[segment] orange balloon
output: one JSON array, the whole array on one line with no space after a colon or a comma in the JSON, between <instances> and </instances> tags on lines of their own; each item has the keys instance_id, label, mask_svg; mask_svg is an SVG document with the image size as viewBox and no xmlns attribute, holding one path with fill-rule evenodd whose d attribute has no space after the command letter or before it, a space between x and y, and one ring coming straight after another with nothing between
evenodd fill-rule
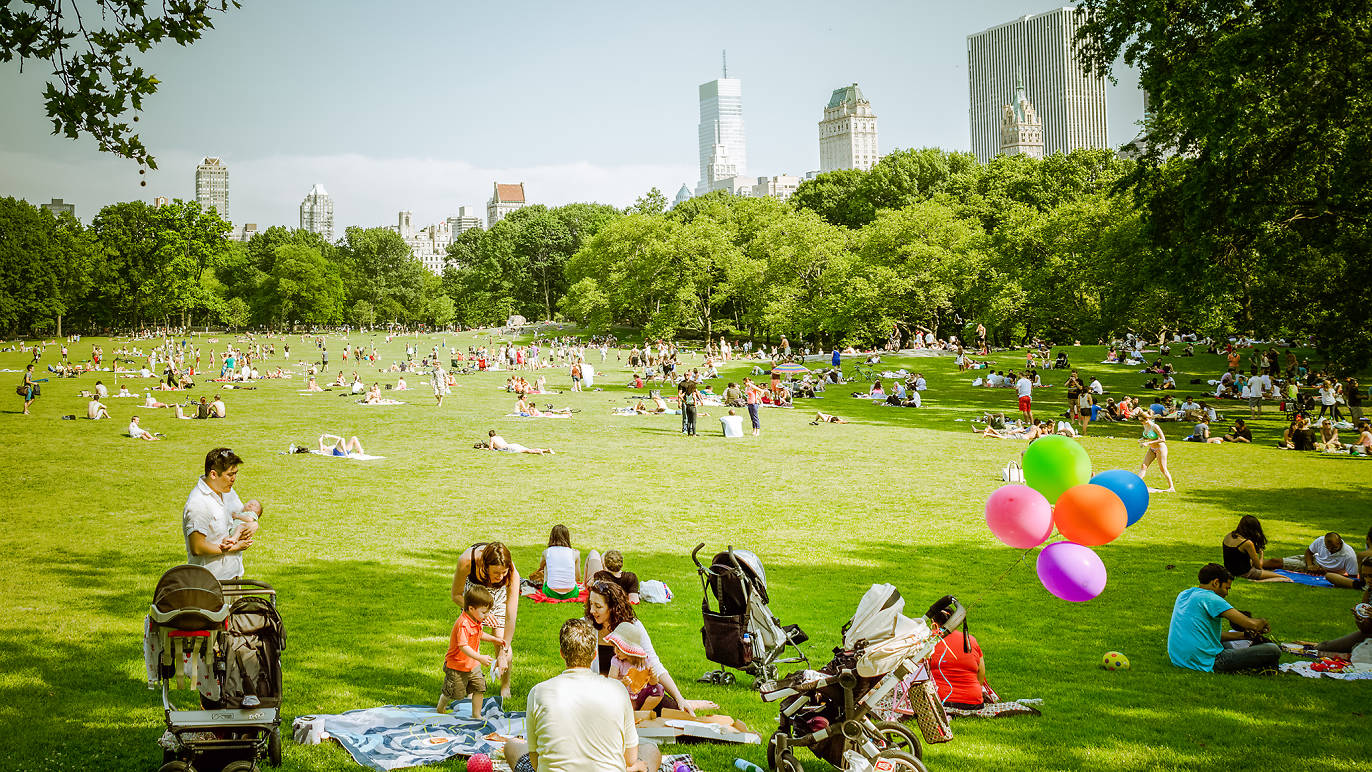
<instances>
[{"instance_id":1,"label":"orange balloon","mask_svg":"<svg viewBox=\"0 0 1372 772\"><path fill-rule=\"evenodd\" d=\"M1062 536L1075 543L1087 546L1096 546L1106 544L1118 537L1127 527L1127 509L1122 499L1115 493L1104 486L1089 484L1081 484L1068 489L1057 500L1053 515L1054 523Z\"/></svg>"}]
</instances>

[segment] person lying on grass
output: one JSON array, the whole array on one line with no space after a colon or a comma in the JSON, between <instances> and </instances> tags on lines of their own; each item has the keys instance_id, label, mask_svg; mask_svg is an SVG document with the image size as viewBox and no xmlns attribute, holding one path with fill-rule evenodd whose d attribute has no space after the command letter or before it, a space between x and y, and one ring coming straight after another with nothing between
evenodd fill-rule
<instances>
[{"instance_id":1,"label":"person lying on grass","mask_svg":"<svg viewBox=\"0 0 1372 772\"><path fill-rule=\"evenodd\" d=\"M318 449L321 454L345 457L352 455L366 455L358 437L354 436L345 440L342 436L324 434L318 440Z\"/></svg>"},{"instance_id":2,"label":"person lying on grass","mask_svg":"<svg viewBox=\"0 0 1372 772\"><path fill-rule=\"evenodd\" d=\"M1224 566L1209 562L1198 571L1198 586L1183 590L1176 599L1170 622L1167 643L1169 659L1178 667L1207 672L1240 672L1275 667L1282 651L1276 643L1256 640L1271 629L1267 619L1252 617L1234 608L1226 599L1232 586L1233 576ZM1232 630L1221 632L1221 618L1229 621ZM1234 647L1239 640L1251 641L1247 647Z\"/></svg>"},{"instance_id":3,"label":"person lying on grass","mask_svg":"<svg viewBox=\"0 0 1372 772\"><path fill-rule=\"evenodd\" d=\"M546 454L555 454L555 450L543 448L531 448L515 443L510 443L496 433L496 429L490 429L488 433L489 440L484 444L487 450L541 455Z\"/></svg>"},{"instance_id":4,"label":"person lying on grass","mask_svg":"<svg viewBox=\"0 0 1372 772\"><path fill-rule=\"evenodd\" d=\"M821 423L828 423L845 424L850 422L845 419L832 415L821 412L817 412L815 418L811 423L813 425L817 425Z\"/></svg>"}]
</instances>

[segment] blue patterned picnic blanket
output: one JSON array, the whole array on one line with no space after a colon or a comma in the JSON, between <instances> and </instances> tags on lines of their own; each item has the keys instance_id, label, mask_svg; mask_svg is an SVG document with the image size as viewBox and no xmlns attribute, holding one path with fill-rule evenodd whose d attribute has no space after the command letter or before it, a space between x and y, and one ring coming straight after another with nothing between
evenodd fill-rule
<instances>
[{"instance_id":1,"label":"blue patterned picnic blanket","mask_svg":"<svg viewBox=\"0 0 1372 772\"><path fill-rule=\"evenodd\" d=\"M341 744L359 764L374 770L387 770L439 763L453 756L469 756L476 753L498 756L504 744L490 742L484 738L493 732L505 737L525 737L525 714L521 712L504 712L498 695L485 698L482 719L470 719L470 701L459 702L450 713L438 714L432 705L386 706L349 711L341 714L321 716L324 731Z\"/></svg>"},{"instance_id":2,"label":"blue patterned picnic blanket","mask_svg":"<svg viewBox=\"0 0 1372 772\"><path fill-rule=\"evenodd\" d=\"M1329 588L1333 587L1332 583L1322 576L1321 576L1278 569L1274 572L1294 580L1293 582L1309 586Z\"/></svg>"}]
</instances>

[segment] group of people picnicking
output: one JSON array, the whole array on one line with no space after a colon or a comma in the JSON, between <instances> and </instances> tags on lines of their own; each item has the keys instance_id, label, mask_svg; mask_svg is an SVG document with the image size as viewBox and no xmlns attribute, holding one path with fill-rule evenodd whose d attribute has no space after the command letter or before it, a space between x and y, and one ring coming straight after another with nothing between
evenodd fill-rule
<instances>
[{"instance_id":1,"label":"group of people picnicking","mask_svg":"<svg viewBox=\"0 0 1372 772\"><path fill-rule=\"evenodd\" d=\"M1293 582L1289 573L1324 579L1335 587L1362 591L1361 600L1352 608L1352 632L1336 638L1322 641L1291 641L1320 656L1348 658L1355 648L1372 638L1372 529L1366 534L1361 551L1345 541L1338 532L1329 532L1315 538L1301 554L1285 557L1267 557L1268 541L1258 517L1245 514L1233 530L1221 539L1221 562L1207 564L1199 570L1197 586L1181 591L1174 605L1168 635L1168 656L1176 666L1210 672L1259 671L1277 666L1282 649L1267 636L1272 630L1270 620L1233 608L1227 599L1233 582L1239 579L1257 582ZM1223 630L1223 622L1228 621L1229 630Z\"/></svg>"}]
</instances>

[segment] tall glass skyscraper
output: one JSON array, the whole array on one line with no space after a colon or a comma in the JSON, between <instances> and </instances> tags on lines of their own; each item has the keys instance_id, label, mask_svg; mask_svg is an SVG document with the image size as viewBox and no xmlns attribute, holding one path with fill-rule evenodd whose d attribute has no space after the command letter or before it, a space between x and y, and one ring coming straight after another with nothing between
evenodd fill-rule
<instances>
[{"instance_id":1,"label":"tall glass skyscraper","mask_svg":"<svg viewBox=\"0 0 1372 772\"><path fill-rule=\"evenodd\" d=\"M196 198L203 210L215 209L222 219L229 220L228 202L229 198L229 183L227 166L217 157L205 157L196 170Z\"/></svg>"},{"instance_id":2,"label":"tall glass skyscraper","mask_svg":"<svg viewBox=\"0 0 1372 772\"><path fill-rule=\"evenodd\" d=\"M724 77L699 85L700 114L698 132L699 181L696 193L700 195L709 191L708 170L716 143L724 147L729 161L739 176L746 176L746 139L742 108L741 80Z\"/></svg>"},{"instance_id":3,"label":"tall glass skyscraper","mask_svg":"<svg viewBox=\"0 0 1372 772\"><path fill-rule=\"evenodd\" d=\"M1074 36L1081 23L1074 7L1064 7L1033 15L1028 15L967 37L970 102L970 130L972 151L983 163L1000 153L1003 110L1015 94L1017 74L1022 73L1028 98L1036 106L1042 125L1045 153L1067 152L1079 148L1108 148L1105 80L1084 74L1077 60Z\"/></svg>"}]
</instances>

